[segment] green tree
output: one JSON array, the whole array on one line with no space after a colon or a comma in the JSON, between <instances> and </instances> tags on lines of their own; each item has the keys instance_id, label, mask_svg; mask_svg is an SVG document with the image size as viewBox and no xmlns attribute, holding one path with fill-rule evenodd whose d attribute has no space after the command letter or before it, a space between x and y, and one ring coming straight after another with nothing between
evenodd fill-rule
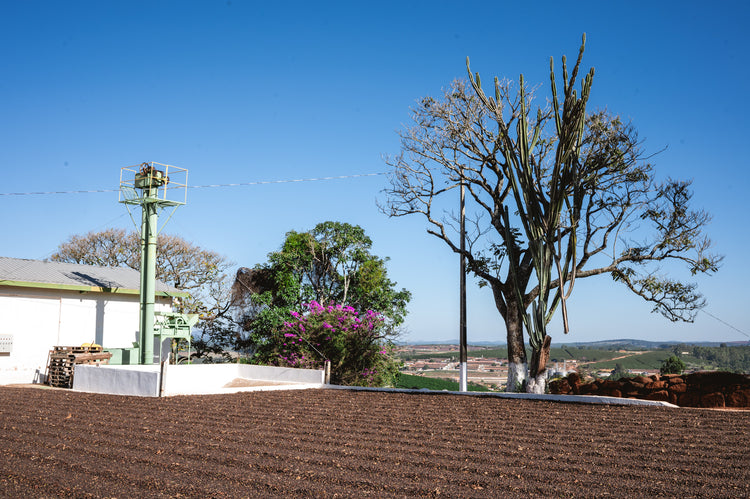
<instances>
[{"instance_id":1,"label":"green tree","mask_svg":"<svg viewBox=\"0 0 750 499\"><path fill-rule=\"evenodd\" d=\"M670 260L685 263L691 275L716 271L721 258L708 253L710 242L701 231L710 218L704 211L690 209L690 182L670 180L657 183L652 166L645 160L635 128L607 112L586 113L585 108L594 75L591 69L581 83L580 94L575 87L584 45L570 74L563 58L563 88L559 99L553 64L550 75L552 106L531 110L532 95L521 76L518 90L514 90L512 82L495 79L494 96L485 96L478 75L469 84L459 79L443 92L441 100L425 96L411 112L414 125L401 133L401 154L385 159L392 169L383 210L392 217L420 214L428 220L427 232L444 241L453 252L462 253L452 191L463 184L467 190L467 237L464 253L470 271L492 290L496 307L504 320L509 354L509 387L532 377L527 390L542 391L550 341L545 328L560 305L566 331L565 302L576 280L606 274L654 305L654 309L672 320L691 320L705 302L694 286L659 273L659 263ZM524 346L524 326L528 333L533 352L530 366Z\"/></svg>"},{"instance_id":2,"label":"green tree","mask_svg":"<svg viewBox=\"0 0 750 499\"><path fill-rule=\"evenodd\" d=\"M673 355L668 358L664 360L660 369L661 374L681 374L685 369L685 364L677 355Z\"/></svg>"},{"instance_id":3,"label":"green tree","mask_svg":"<svg viewBox=\"0 0 750 499\"><path fill-rule=\"evenodd\" d=\"M384 319L377 335L380 346L387 346L397 334L398 326L403 322L410 294L406 289L397 290L394 282L389 279L385 260L370 253L372 242L360 226L328 221L317 225L312 230L304 232L290 231L286 236L280 250L269 254L267 262L251 268L239 268L233 287L233 302L243 334L243 345L255 362L264 362L278 354L280 333L292 313L301 314L305 305L314 302L327 307L338 305L350 307L359 313L376 312Z\"/></svg>"},{"instance_id":4,"label":"green tree","mask_svg":"<svg viewBox=\"0 0 750 499\"><path fill-rule=\"evenodd\" d=\"M218 253L203 249L177 236L165 234L157 238L156 278L183 291L190 293L190 297L174 302L174 309L179 312L199 314L200 320L194 330L198 334L194 338L193 346L195 350L194 356L204 356L208 353L220 353L232 348L236 335L230 312L231 298L229 279L226 272L232 263ZM100 231L93 231L83 235L74 235L60 245L50 259L54 261L113 267L128 267L138 271L140 266L140 234L135 231L128 232L123 229L111 228Z\"/></svg>"},{"instance_id":5,"label":"green tree","mask_svg":"<svg viewBox=\"0 0 750 499\"><path fill-rule=\"evenodd\" d=\"M608 379L613 380L618 380L625 377L629 377L630 373L620 363L616 363L614 369L612 370Z\"/></svg>"}]
</instances>

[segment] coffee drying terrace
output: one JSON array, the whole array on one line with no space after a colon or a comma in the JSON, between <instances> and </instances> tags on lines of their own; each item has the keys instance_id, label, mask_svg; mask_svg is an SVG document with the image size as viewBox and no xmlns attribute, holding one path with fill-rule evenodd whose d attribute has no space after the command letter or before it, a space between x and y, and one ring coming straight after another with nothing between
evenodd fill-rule
<instances>
[{"instance_id":1,"label":"coffee drying terrace","mask_svg":"<svg viewBox=\"0 0 750 499\"><path fill-rule=\"evenodd\" d=\"M596 497L612 494L622 497L747 497L750 493L750 412L644 406L589 405L450 394L366 392L322 389L161 398L141 398L91 394L52 389L0 387L0 457L0 497L291 497L371 496L476 497Z\"/></svg>"}]
</instances>

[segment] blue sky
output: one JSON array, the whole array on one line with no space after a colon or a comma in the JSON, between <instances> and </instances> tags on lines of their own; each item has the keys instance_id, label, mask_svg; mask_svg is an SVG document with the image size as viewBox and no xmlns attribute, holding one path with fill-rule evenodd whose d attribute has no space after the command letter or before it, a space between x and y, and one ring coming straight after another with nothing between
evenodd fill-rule
<instances>
[{"instance_id":1,"label":"blue sky","mask_svg":"<svg viewBox=\"0 0 750 499\"><path fill-rule=\"evenodd\" d=\"M604 277L580 280L570 301L571 333L563 337L556 317L550 330L555 343L628 337L655 340L746 341L750 332L746 301L748 229L744 208L750 177L745 151L749 110L747 95L750 8L743 2L577 2L575 8L563 2L447 2L443 1L313 2L248 2L244 1L6 2L0 3L0 172L0 193L117 189L120 168L151 160L189 169L189 185L240 183L386 172L382 156L400 150L396 131L409 121L409 109L419 97L439 94L453 79L465 77L465 57L487 82L495 75L547 85L549 56L575 58L583 31L588 35L584 65L597 68L589 109L606 108L634 122L649 152L668 148L655 158L658 176L694 180L695 203L715 216L708 232L725 261L718 275L693 279L709 301L707 311L733 328L701 312L693 324L673 324L650 311L651 307ZM391 278L414 293L404 339L414 341L458 338L458 260L440 241L427 235L421 218L387 219L375 206L387 181L381 175L338 180L188 190L188 204L177 211L165 230L223 254L239 266L260 264L290 230L306 230L325 219L361 225L374 240L374 253L388 258ZM0 256L37 259L48 257L69 235L132 224L116 193L0 196ZM488 289L478 290L470 281L468 341L505 341L504 327Z\"/></svg>"}]
</instances>

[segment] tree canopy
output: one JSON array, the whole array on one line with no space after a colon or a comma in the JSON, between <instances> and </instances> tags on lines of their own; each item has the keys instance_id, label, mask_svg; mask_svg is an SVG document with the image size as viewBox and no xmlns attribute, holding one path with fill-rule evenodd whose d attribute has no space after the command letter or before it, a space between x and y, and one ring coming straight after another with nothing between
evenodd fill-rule
<instances>
[{"instance_id":1,"label":"tree canopy","mask_svg":"<svg viewBox=\"0 0 750 499\"><path fill-rule=\"evenodd\" d=\"M174 307L178 312L199 314L200 320L195 329L199 334L193 343L198 356L211 352L221 352L233 342L233 327L230 320L230 283L226 272L232 264L224 257L215 252L203 249L177 236L165 234L158 237L157 244L156 278L183 291L189 292L190 296L175 303ZM57 250L50 258L54 261L114 267L128 267L139 271L140 264L140 235L135 231L128 232L123 229L112 228L99 231L93 231L83 235L74 235L59 245Z\"/></svg>"},{"instance_id":2,"label":"tree canopy","mask_svg":"<svg viewBox=\"0 0 750 499\"><path fill-rule=\"evenodd\" d=\"M673 355L668 358L664 360L660 369L660 374L681 374L685 369L685 364L677 355Z\"/></svg>"},{"instance_id":3,"label":"tree canopy","mask_svg":"<svg viewBox=\"0 0 750 499\"><path fill-rule=\"evenodd\" d=\"M672 320L691 320L705 302L692 283L683 282L661 272L660 263L670 261L685 263L690 274L715 272L721 258L709 253L710 241L702 232L710 217L706 212L690 208L690 182L669 179L658 182L653 167L645 156L635 128L607 111L586 112L586 106L593 82L592 68L576 87L584 45L570 74L563 56L561 92L550 60L550 105L532 110L533 94L521 76L516 90L512 81L495 78L492 97L485 94L478 74L453 82L440 98L423 97L412 111L412 126L400 132L402 152L385 160L392 169L383 210L392 217L420 214L427 220L427 232L443 240L452 251L465 255L468 269L491 288L497 308L505 323L510 362L509 387L531 376L530 389L541 391L550 340L545 330L557 307L561 306L567 331L566 298L570 296L575 280L605 274L653 304L655 310ZM466 248L462 253L452 191L463 183L468 192ZM534 353L528 371L524 345L524 324Z\"/></svg>"},{"instance_id":4,"label":"tree canopy","mask_svg":"<svg viewBox=\"0 0 750 499\"><path fill-rule=\"evenodd\" d=\"M397 290L395 283L389 279L386 266L387 261L370 253L372 242L361 227L345 223L328 221L316 225L312 230L303 232L289 231L279 251L270 253L266 263L238 270L233 289L233 304L236 308L237 320L245 334L243 344L255 363L281 363L284 329L293 318L299 319L301 314L315 315L309 307L312 302L322 307L343 307L356 315L377 314L379 318L374 334L360 337L348 334L358 329L337 328L338 335L325 333L321 344L320 330L313 335L311 330L299 338L318 346L319 360L325 357L345 371L365 372L362 362L362 355L388 348L405 316L410 294L406 289ZM355 378L339 371L333 377L344 382ZM343 362L343 355L354 356L355 360ZM344 364L357 368L343 368Z\"/></svg>"}]
</instances>

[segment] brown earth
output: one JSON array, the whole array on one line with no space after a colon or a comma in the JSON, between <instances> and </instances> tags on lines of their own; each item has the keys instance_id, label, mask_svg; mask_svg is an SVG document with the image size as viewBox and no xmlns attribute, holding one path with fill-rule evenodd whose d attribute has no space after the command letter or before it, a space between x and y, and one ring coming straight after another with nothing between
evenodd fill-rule
<instances>
[{"instance_id":1,"label":"brown earth","mask_svg":"<svg viewBox=\"0 0 750 499\"><path fill-rule=\"evenodd\" d=\"M472 396L320 390L275 391L156 399L89 394L60 390L0 387L0 497L249 497L266 496L363 497L441 496L450 497L591 497L595 496L750 497L750 413L659 407L589 405Z\"/></svg>"},{"instance_id":2,"label":"brown earth","mask_svg":"<svg viewBox=\"0 0 750 499\"><path fill-rule=\"evenodd\" d=\"M687 374L671 374L629 377L622 378L618 380L598 379L588 383L583 382L576 372L549 383L550 393L557 394L592 395L666 401L682 407L727 408L750 408L750 376L738 373L716 372L698 372Z\"/></svg>"},{"instance_id":3,"label":"brown earth","mask_svg":"<svg viewBox=\"0 0 750 499\"><path fill-rule=\"evenodd\" d=\"M236 378L224 385L223 388L246 387L274 386L287 385L291 385L295 383L290 382L283 382L263 380L256 380L244 378Z\"/></svg>"}]
</instances>

